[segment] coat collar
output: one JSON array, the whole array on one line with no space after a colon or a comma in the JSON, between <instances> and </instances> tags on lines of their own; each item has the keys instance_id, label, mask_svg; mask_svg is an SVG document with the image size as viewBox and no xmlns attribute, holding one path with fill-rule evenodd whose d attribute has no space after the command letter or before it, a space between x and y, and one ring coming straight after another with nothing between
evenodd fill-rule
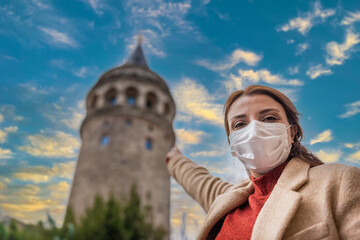
<instances>
[{"instance_id":1,"label":"coat collar","mask_svg":"<svg viewBox=\"0 0 360 240\"><path fill-rule=\"evenodd\" d=\"M294 157L285 168L283 172L269 197L265 203L258 216L253 229L251 240L270 239L281 239L287 227L294 215L301 201L301 194L296 191L308 181L308 173L310 165Z\"/></svg>"},{"instance_id":2,"label":"coat collar","mask_svg":"<svg viewBox=\"0 0 360 240\"><path fill-rule=\"evenodd\" d=\"M198 234L198 239L204 240L206 239L210 239L208 236L210 232L217 222L221 221L225 217L227 213L238 207L247 201L248 197L254 190L254 188L250 179L248 179L240 184L242 186L236 186L231 190L225 193L220 195L215 199L207 213L204 223L201 228Z\"/></svg>"},{"instance_id":3,"label":"coat collar","mask_svg":"<svg viewBox=\"0 0 360 240\"><path fill-rule=\"evenodd\" d=\"M293 217L300 202L301 198L300 194L295 191L308 181L308 172L310 165L298 159L292 158L285 168L273 190L258 216L253 229L252 240L269 239L281 239L289 222ZM254 188L250 180L248 180L247 186L242 183L242 187L237 187L217 197L210 208L198 235L198 239L209 239L208 236L209 233L216 223L226 216L226 214L245 203L252 192L253 192Z\"/></svg>"}]
</instances>

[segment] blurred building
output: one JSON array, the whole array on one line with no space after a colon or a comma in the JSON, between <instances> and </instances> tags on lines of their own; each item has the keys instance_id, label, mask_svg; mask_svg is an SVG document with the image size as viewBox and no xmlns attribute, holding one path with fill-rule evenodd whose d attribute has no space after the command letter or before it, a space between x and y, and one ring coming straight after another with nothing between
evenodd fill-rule
<instances>
[{"instance_id":1,"label":"blurred building","mask_svg":"<svg viewBox=\"0 0 360 240\"><path fill-rule=\"evenodd\" d=\"M146 197L150 192L151 198L149 203L153 209L155 226L161 226L170 231L170 178L164 160L166 154L174 144L175 136L172 125L175 114L175 104L166 82L149 68L141 47L141 40L139 40L137 47L125 64L105 72L89 92L86 99L86 116L81 125L80 132L82 142L69 200L69 205L73 210L77 221L93 203L95 195L98 194L106 200L111 193L116 197L128 194L131 186L135 183L143 203L146 202Z\"/></svg>"},{"instance_id":2,"label":"blurred building","mask_svg":"<svg viewBox=\"0 0 360 240\"><path fill-rule=\"evenodd\" d=\"M14 221L16 223L17 227L21 229L25 228L26 224L23 222L17 219L7 215L0 215L0 224L2 224L7 228L9 228L11 221Z\"/></svg>"}]
</instances>

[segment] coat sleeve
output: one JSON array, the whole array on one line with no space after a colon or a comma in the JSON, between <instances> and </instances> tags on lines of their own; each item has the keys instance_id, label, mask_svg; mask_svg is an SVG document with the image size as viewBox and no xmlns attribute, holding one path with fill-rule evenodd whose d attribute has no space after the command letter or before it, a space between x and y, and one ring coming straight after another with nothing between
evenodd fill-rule
<instances>
[{"instance_id":1,"label":"coat sleeve","mask_svg":"<svg viewBox=\"0 0 360 240\"><path fill-rule=\"evenodd\" d=\"M217 196L225 192L234 185L220 179L220 178L212 176L207 169L203 168L181 154L177 154L171 158L168 163L168 169L171 175L185 190L193 199L197 201L206 212L208 211L211 205Z\"/></svg>"},{"instance_id":2,"label":"coat sleeve","mask_svg":"<svg viewBox=\"0 0 360 240\"><path fill-rule=\"evenodd\" d=\"M341 239L351 240L360 239L360 175L360 168L354 167L349 167L344 170L339 187L337 206L336 215L338 231Z\"/></svg>"}]
</instances>

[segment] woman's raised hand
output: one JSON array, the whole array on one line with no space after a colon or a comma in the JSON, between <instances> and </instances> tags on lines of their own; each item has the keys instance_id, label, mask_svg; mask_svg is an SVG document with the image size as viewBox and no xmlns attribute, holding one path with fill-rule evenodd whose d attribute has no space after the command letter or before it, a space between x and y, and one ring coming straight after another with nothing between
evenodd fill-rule
<instances>
[{"instance_id":1,"label":"woman's raised hand","mask_svg":"<svg viewBox=\"0 0 360 240\"><path fill-rule=\"evenodd\" d=\"M175 155L179 153L181 153L181 151L177 148L179 147L175 146L166 154L165 158L165 162L168 163L171 158Z\"/></svg>"}]
</instances>

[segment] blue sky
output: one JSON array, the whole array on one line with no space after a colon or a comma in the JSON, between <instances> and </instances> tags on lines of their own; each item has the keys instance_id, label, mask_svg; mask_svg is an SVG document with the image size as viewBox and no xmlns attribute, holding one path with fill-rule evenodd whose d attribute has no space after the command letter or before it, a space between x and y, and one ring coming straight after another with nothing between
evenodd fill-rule
<instances>
[{"instance_id":1,"label":"blue sky","mask_svg":"<svg viewBox=\"0 0 360 240\"><path fill-rule=\"evenodd\" d=\"M144 39L143 47L150 68L166 80L177 104L177 114L174 125L177 136L177 142L184 154L206 167L214 174L234 183L244 176L244 170L229 154L222 122L222 106L230 92L254 84L262 84L276 88L288 95L302 114L301 123L305 133L303 144L326 162L338 162L360 167L360 140L359 136L360 98L360 67L360 1L268 1L264 0L240 1L201 0L197 1L133 0L124 1L106 0L76 0L68 1L33 0L1 1L0 7L0 208L3 214L11 215L27 222L34 222L45 217L45 212L50 212L61 223L64 211L80 144L78 129L85 113L84 104L85 96L103 72L124 62L136 44L137 35L141 33ZM181 224L185 224L188 238L193 239L198 225L202 222L204 214L197 204L192 201L176 183L172 181L172 235L174 239L180 238Z\"/></svg>"}]
</instances>

